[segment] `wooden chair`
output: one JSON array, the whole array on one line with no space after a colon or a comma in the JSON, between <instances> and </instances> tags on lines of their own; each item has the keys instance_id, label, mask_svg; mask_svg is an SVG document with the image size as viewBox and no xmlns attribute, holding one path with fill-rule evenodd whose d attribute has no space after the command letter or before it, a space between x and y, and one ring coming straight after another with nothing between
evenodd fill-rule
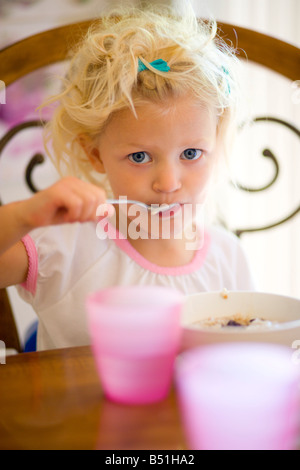
<instances>
[{"instance_id":1,"label":"wooden chair","mask_svg":"<svg viewBox=\"0 0 300 470\"><path fill-rule=\"evenodd\" d=\"M6 87L30 73L39 69L65 60L69 50L86 32L90 25L90 20L57 28L27 38L0 51L0 79L5 83ZM227 40L235 44L238 37L238 47L247 53L241 58L264 66L282 75L291 81L296 81L300 79L300 56L298 48L275 38L247 29L229 24L219 23L220 35ZM7 347L11 347L20 351L20 344L13 316L5 290L0 290L0 339L6 342ZM41 125L37 120L20 126L16 129L12 129L9 133L0 140L0 155L8 141L21 128ZM41 163L41 156L39 155L30 163L27 173L27 180L30 187L34 190L31 178L31 172L36 163ZM300 206L289 215L287 219L293 217L300 212ZM236 234L241 235L243 231L237 229ZM262 231L265 227L253 229Z\"/></svg>"}]
</instances>

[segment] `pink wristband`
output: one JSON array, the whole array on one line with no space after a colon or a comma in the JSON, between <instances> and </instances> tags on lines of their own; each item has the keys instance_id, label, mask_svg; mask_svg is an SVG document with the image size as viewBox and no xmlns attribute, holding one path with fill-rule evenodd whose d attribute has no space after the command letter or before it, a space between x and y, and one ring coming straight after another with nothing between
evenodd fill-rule
<instances>
[{"instance_id":1,"label":"pink wristband","mask_svg":"<svg viewBox=\"0 0 300 470\"><path fill-rule=\"evenodd\" d=\"M37 283L38 269L38 257L36 247L32 238L28 235L27 235L21 239L22 243L23 243L27 253L28 257L28 271L26 281L20 285L23 287L34 296L36 292Z\"/></svg>"}]
</instances>

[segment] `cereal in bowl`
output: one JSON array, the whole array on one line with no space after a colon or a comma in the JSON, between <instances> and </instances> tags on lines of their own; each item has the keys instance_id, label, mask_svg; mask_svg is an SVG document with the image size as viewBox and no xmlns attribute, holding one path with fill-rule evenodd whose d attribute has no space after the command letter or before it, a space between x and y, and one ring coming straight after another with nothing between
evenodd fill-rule
<instances>
[{"instance_id":1,"label":"cereal in bowl","mask_svg":"<svg viewBox=\"0 0 300 470\"><path fill-rule=\"evenodd\" d=\"M239 328L256 329L260 328L267 329L272 328L277 326L278 322L263 319L263 318L250 317L246 317L240 314L236 314L238 315L227 317L221 317L217 318L211 317L203 320L199 320L193 323L193 325L202 329L210 328L219 329L230 327L241 329Z\"/></svg>"}]
</instances>

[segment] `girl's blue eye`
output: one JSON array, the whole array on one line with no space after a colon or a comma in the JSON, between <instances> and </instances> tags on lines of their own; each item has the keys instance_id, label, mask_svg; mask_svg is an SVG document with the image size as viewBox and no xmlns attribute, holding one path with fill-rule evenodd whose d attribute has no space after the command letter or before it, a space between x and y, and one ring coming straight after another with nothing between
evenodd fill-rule
<instances>
[{"instance_id":1,"label":"girl's blue eye","mask_svg":"<svg viewBox=\"0 0 300 470\"><path fill-rule=\"evenodd\" d=\"M139 152L137 152L133 153L128 156L129 160L134 163L148 163L151 159L147 153L143 151Z\"/></svg>"},{"instance_id":2,"label":"girl's blue eye","mask_svg":"<svg viewBox=\"0 0 300 470\"><path fill-rule=\"evenodd\" d=\"M190 148L185 150L184 151L182 154L183 159L190 160L195 160L199 159L202 156L203 152L203 151L199 149Z\"/></svg>"}]
</instances>

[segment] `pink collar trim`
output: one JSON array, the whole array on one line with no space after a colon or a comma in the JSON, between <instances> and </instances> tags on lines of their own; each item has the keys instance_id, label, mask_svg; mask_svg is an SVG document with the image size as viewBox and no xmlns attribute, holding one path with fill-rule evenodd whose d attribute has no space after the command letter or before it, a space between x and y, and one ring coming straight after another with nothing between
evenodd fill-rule
<instances>
[{"instance_id":1,"label":"pink collar trim","mask_svg":"<svg viewBox=\"0 0 300 470\"><path fill-rule=\"evenodd\" d=\"M165 267L159 266L147 260L134 248L121 232L118 231L110 222L106 220L108 238L112 239L118 247L143 268L157 274L176 276L180 275L193 273L203 265L210 245L210 236L205 230L203 237L202 245L195 253L195 255L192 261L186 265L173 267Z\"/></svg>"}]
</instances>

